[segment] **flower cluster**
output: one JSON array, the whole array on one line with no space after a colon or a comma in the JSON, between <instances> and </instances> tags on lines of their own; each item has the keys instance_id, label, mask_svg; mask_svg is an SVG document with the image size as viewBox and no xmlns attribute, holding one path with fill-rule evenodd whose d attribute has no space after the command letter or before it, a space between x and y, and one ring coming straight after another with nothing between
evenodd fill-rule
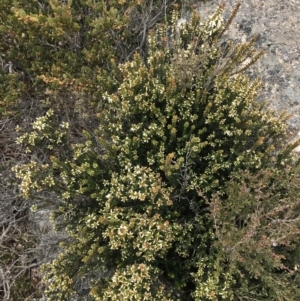
<instances>
[{"instance_id":1,"label":"flower cluster","mask_svg":"<svg viewBox=\"0 0 300 301\"><path fill-rule=\"evenodd\" d=\"M252 65L261 54L253 48L253 42L235 45L229 43L230 52L224 54L220 49L221 36L228 24L223 23L221 6L216 13L204 23L195 12L190 20L179 26L173 14L171 24L161 24L156 30L149 33L148 53L146 60L137 52L130 61L115 67L121 80L101 95L101 117L95 130L86 134L79 143L68 144L65 158L56 153L51 158L49 166L42 166L35 162L15 168L24 196L28 197L31 190L55 190L61 201L60 207L54 216L63 216L71 242L63 245L64 254L46 268L47 277L53 281L47 290L51 300L66 300L73 294L75 276L94 274L101 275L90 283L90 295L96 300L152 300L234 300L236 280L241 281L240 290L248 286L247 280L241 280L243 271L231 272L226 252L218 246L218 227L225 227L235 221L236 215L220 226L210 206L210 199L218 192L224 204L228 201L227 185L230 179L238 176L241 170L251 170L254 174L265 168L275 169L292 161L282 139L286 130L283 122L271 111L259 106L255 99L261 85L258 80L251 82L242 72L241 64L251 58L247 66ZM68 137L68 122L55 123L53 110L33 122L33 131L20 137L17 141L34 148L39 143L44 143L50 151L63 144ZM251 284L265 289L264 279L255 274L255 279ZM282 149L281 153L276 153L274 149ZM228 208L229 213L237 208ZM242 299L250 299L247 294ZM260 192L253 188L253 193Z\"/></svg>"}]
</instances>

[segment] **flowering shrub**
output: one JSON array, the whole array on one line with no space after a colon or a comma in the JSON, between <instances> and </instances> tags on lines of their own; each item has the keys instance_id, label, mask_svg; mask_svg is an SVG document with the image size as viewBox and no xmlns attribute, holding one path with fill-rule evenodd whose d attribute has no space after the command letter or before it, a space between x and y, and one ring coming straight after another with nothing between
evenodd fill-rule
<instances>
[{"instance_id":1,"label":"flowering shrub","mask_svg":"<svg viewBox=\"0 0 300 301\"><path fill-rule=\"evenodd\" d=\"M28 219L29 207L38 209L44 206L59 206L60 201L41 188L39 184L52 189L61 182L57 180L55 171L49 173L51 166L50 157L58 154L66 159L72 150L71 144L76 143L78 154L80 150L79 142L85 143L81 129L93 129L96 119L97 106L101 107L102 95L105 91L115 91L119 77L117 65L130 59L137 48L143 54L146 46L146 33L169 12L172 7L171 1L130 1L116 0L110 1L68 0L1 0L0 5L0 157L1 180L0 215L1 224L0 289L0 299L6 301L39 298L43 295L40 277L33 277L33 270L38 271L40 264L55 255L47 250L53 246L43 233L42 237L32 233L32 219ZM23 197L26 197L26 187L37 190L35 198L38 202L22 198L11 166L23 164L27 166L22 185ZM40 172L41 181L32 179L35 172ZM63 197L68 199L69 193L65 190ZM59 240L59 234L52 238ZM46 248L41 241L47 241ZM17 145L14 139L19 136ZM33 127L33 132L27 135ZM31 128L30 124L36 119ZM66 133L70 139L66 140Z\"/></svg>"},{"instance_id":2,"label":"flowering shrub","mask_svg":"<svg viewBox=\"0 0 300 301\"><path fill-rule=\"evenodd\" d=\"M290 150L296 145L286 145L286 128L283 114L280 118L255 100L261 84L258 80L251 82L243 72L242 64L250 59L247 68L262 55L254 49L254 39L247 43L235 45L229 42L226 50L221 50L220 45L223 33L228 28L237 8L227 23L223 20L221 7L205 22L194 12L190 21L178 24L178 14L175 9L169 22L158 26L149 33L146 57L136 52L132 59L116 66L120 79L115 90L106 89L102 96L101 108L97 113L98 123L94 131L84 131L85 139L79 143L70 143L73 134L65 123L51 123L47 114L33 122L33 131L22 136L18 141L34 148L38 139L42 139L51 154L50 162L45 165L35 161L15 167L25 197L30 197L42 190L54 190L62 202L52 218L62 218L71 240L60 244L64 251L56 260L44 266L45 279L48 283L47 294L49 300L68 300L76 295L76 285L81 279L89 278L89 294L92 300L252 300L262 300L269 297L273 300L284 300L284 295L278 291L284 289L284 282L276 285L277 275L290 272L279 262L285 258L277 252L271 252L272 244L260 250L268 255L272 254L274 261L262 266L258 275L244 265L244 245L243 234L253 228L243 210L229 210L240 201L254 217L259 211L254 203L240 197L234 199L231 178L241 185L239 174L244 170L254 175L267 168L278 174L289 165L297 166ZM283 187L278 187L278 192L267 194L266 211L273 196L278 203L283 195ZM239 227L235 238L227 237L226 228L235 237L235 219L240 219L243 224ZM227 250L236 244L240 246L238 256ZM251 192L255 199L260 184L254 183ZM261 213L258 221L252 220L256 227L266 217ZM274 232L267 232L267 222L263 229L266 236ZM272 188L273 181L263 184ZM293 233L299 235L296 223ZM290 247L286 239L283 247ZM262 235L256 241L263 243ZM64 152L57 151L65 146ZM295 280L295 290L299 286Z\"/></svg>"}]
</instances>

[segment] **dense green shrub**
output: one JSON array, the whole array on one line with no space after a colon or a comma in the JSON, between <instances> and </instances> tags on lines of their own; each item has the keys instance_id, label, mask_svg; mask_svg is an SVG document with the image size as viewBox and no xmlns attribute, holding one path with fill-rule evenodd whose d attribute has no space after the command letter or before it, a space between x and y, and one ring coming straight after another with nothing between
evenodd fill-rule
<instances>
[{"instance_id":1,"label":"dense green shrub","mask_svg":"<svg viewBox=\"0 0 300 301\"><path fill-rule=\"evenodd\" d=\"M297 187L298 177L297 162L290 151L297 145L286 145L285 115L278 117L255 99L261 85L258 79L251 82L243 72L262 55L254 49L254 41L235 45L229 41L225 50L220 47L223 34L230 24L237 8L227 23L223 21L221 6L206 22L193 12L190 21L181 23L175 9L169 22L159 25L149 34L146 55L136 52L131 60L115 66L117 76L112 90L105 86L100 94L101 105L97 112L97 127L92 131L84 130L85 140L75 144L70 124L52 109L33 123L32 132L21 135L17 141L26 145L29 153L45 146L51 161L45 163L35 160L15 167L17 177L21 179L20 187L25 197L33 197L42 190L55 191L61 200L60 205L52 217L59 220L58 226L65 226L70 236L70 241L62 244L63 252L57 259L44 267L48 287L47 294L49 300L67 300L76 294L76 284L83 279L89 279L91 300L297 300L299 287L296 265L299 237ZM101 77L103 81L113 79L107 74ZM292 226L283 228L285 222Z\"/></svg>"},{"instance_id":2,"label":"dense green shrub","mask_svg":"<svg viewBox=\"0 0 300 301\"><path fill-rule=\"evenodd\" d=\"M2 0L0 6L1 10L0 15L0 57L1 61L0 80L0 114L12 114L14 106L20 99L27 100L32 98L38 101L48 99L53 102L51 98L52 93L67 92L69 99L78 98L78 94L88 94L90 103L98 103L103 91L113 91L115 84L115 65L129 59L136 50L144 51L147 31L152 27L170 10L170 6L167 2L142 0L138 1L100 1L78 0L67 1L53 0L48 1L24 0L18 1Z\"/></svg>"},{"instance_id":3,"label":"dense green shrub","mask_svg":"<svg viewBox=\"0 0 300 301\"><path fill-rule=\"evenodd\" d=\"M217 194L209 202L210 211L214 222L215 234L217 239L215 244L218 255L222 260L229 274L233 276L235 282L234 291L237 300L298 300L300 296L299 285L299 231L300 222L299 217L299 168L287 166L283 169L265 168L254 174L247 171L240 171L227 186L226 194L227 194L226 202Z\"/></svg>"},{"instance_id":4,"label":"dense green shrub","mask_svg":"<svg viewBox=\"0 0 300 301\"><path fill-rule=\"evenodd\" d=\"M38 158L39 162L44 163L49 161L50 151L45 150L42 140L31 154L14 143L16 133L14 129L16 125L26 133L30 128L30 124L36 117L54 109L58 120L69 121L72 138L68 143L82 141L81 128L93 128L93 123L96 119L95 111L97 106L101 107L102 94L106 91L112 92L116 89L119 76L117 65L131 58L135 50L145 52L147 31L170 12L172 4L167 1L101 1L79 0L68 1L62 0L2 0L0 4L0 152L1 185L0 214L1 219L0 242L1 251L0 260L0 300L22 300L41 297L41 293L37 290L30 271L46 260L41 254L47 253L38 251L40 238L33 235L32 226L28 221L28 202L20 197L18 190L14 185L6 184L17 182L10 166L28 161L32 157ZM48 199L47 193L40 192L38 198L47 204L57 204L53 198ZM60 155L66 152L62 146ZM30 264L34 258L36 264ZM19 211L23 211L20 219ZM21 238L26 238L25 243ZM23 247L14 248L19 245Z\"/></svg>"}]
</instances>

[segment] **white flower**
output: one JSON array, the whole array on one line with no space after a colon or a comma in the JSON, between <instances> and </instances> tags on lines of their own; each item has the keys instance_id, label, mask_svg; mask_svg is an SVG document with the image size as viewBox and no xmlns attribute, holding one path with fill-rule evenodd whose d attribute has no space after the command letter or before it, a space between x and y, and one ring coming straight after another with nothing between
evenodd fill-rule
<instances>
[{"instance_id":1,"label":"white flower","mask_svg":"<svg viewBox=\"0 0 300 301\"><path fill-rule=\"evenodd\" d=\"M118 235L123 236L125 236L127 234L128 230L128 229L125 225L121 225L118 230Z\"/></svg>"}]
</instances>

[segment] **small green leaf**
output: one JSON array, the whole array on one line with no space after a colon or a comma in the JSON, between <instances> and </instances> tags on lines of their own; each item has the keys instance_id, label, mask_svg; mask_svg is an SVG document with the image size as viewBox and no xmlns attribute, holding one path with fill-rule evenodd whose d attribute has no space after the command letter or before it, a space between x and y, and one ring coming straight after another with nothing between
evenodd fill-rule
<instances>
[{"instance_id":1,"label":"small green leaf","mask_svg":"<svg viewBox=\"0 0 300 301\"><path fill-rule=\"evenodd\" d=\"M20 8L19 13L21 17L26 17L27 15L28 14L24 11L26 10L21 9Z\"/></svg>"}]
</instances>

